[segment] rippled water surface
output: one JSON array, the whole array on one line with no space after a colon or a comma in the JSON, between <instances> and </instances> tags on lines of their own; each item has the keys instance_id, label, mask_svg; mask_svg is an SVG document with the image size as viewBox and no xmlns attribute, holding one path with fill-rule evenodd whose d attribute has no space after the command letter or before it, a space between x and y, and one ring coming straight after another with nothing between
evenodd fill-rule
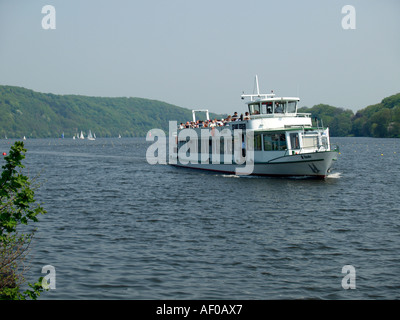
<instances>
[{"instance_id":1,"label":"rippled water surface","mask_svg":"<svg viewBox=\"0 0 400 320\"><path fill-rule=\"evenodd\" d=\"M99 139L95 141L64 139L27 140L25 144L27 148L26 171L31 177L41 173L38 179L42 184L35 195L48 212L40 218L31 256L31 269L27 275L28 282L40 278L43 265L53 265L56 271L56 289L42 294L41 299L332 299L400 299L400 293L400 191L400 139L332 138L340 147L340 154L333 174L324 181L246 177L210 173L147 163L145 155L149 143L139 138L123 139ZM356 289L342 289L343 265L353 265L356 271ZM0 140L0 152L8 152L12 140Z\"/></svg>"}]
</instances>

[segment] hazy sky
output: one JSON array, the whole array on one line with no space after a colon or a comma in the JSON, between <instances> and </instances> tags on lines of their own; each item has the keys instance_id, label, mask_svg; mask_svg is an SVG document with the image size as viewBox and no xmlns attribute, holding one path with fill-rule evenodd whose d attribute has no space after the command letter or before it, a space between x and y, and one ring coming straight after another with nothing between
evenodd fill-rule
<instances>
[{"instance_id":1,"label":"hazy sky","mask_svg":"<svg viewBox=\"0 0 400 320\"><path fill-rule=\"evenodd\" d=\"M41 92L60 94L77 94L93 96L124 96L156 99L190 109L195 108L221 113L244 112L245 106L240 98L242 92L253 93L254 77L258 74L261 92L273 91L280 96L301 96L301 106L311 106L320 103L356 110L381 101L384 97L400 92L400 0L304 0L281 0L277 1L259 0L112 0L0 0L0 84L20 86ZM53 5L56 11L56 30L42 29L42 20L46 15L41 12L44 5ZM341 12L344 5L352 5L356 12L356 29L343 29L342 20L347 14Z\"/></svg>"}]
</instances>

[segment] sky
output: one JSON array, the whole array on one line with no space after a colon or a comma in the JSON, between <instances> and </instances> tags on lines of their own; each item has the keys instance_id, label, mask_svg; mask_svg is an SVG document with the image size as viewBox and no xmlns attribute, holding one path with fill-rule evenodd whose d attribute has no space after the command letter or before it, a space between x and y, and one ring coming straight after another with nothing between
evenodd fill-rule
<instances>
[{"instance_id":1,"label":"sky","mask_svg":"<svg viewBox=\"0 0 400 320\"><path fill-rule=\"evenodd\" d=\"M46 93L112 97L137 97L159 100L189 109L205 109L218 113L244 112L246 107L239 95L254 93L254 79L257 74L261 93L269 93L272 89L277 96L300 96L300 106L311 106L322 103L355 111L379 102L386 97L400 92L400 0L302 0L281 0L277 1L259 0L112 0L0 0L0 85L19 86ZM48 24L48 12L41 9L49 4L55 8L55 29L43 28L42 19ZM341 9L350 4L354 9L355 15ZM354 22L353 30L342 27Z\"/></svg>"}]
</instances>

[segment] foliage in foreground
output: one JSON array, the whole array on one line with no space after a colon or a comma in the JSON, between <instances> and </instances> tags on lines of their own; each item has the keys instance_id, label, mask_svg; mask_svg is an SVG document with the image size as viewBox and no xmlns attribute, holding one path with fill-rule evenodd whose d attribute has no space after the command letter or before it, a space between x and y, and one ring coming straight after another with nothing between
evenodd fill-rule
<instances>
[{"instance_id":1,"label":"foliage in foreground","mask_svg":"<svg viewBox=\"0 0 400 320\"><path fill-rule=\"evenodd\" d=\"M26 150L22 142L17 141L11 148L8 156L3 159L7 162L2 168L3 169L0 180L0 299L15 300L22 300L31 299L36 300L40 293L44 291L42 284L43 277L40 277L35 284L27 283L31 289L21 292L21 285L24 281L23 274L25 270L24 264L34 232L34 230L26 232L20 232L20 227L29 223L38 221L38 215L46 213L43 207L35 203L34 194L34 189L29 178L22 173L22 161L25 157Z\"/></svg>"}]
</instances>

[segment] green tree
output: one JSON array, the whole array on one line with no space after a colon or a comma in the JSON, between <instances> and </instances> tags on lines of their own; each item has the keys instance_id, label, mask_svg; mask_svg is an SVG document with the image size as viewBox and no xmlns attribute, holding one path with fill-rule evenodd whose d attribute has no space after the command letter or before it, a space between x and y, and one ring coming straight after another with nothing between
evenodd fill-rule
<instances>
[{"instance_id":1,"label":"green tree","mask_svg":"<svg viewBox=\"0 0 400 320\"><path fill-rule=\"evenodd\" d=\"M335 117L330 123L329 125L332 136L346 136L350 135L352 128L352 124L351 119L352 115L348 113L343 112Z\"/></svg>"},{"instance_id":2,"label":"green tree","mask_svg":"<svg viewBox=\"0 0 400 320\"><path fill-rule=\"evenodd\" d=\"M358 111L352 119L353 126L352 131L353 135L358 136L370 136L384 138L389 137L400 137L400 93L383 99L380 104L371 105Z\"/></svg>"},{"instance_id":3,"label":"green tree","mask_svg":"<svg viewBox=\"0 0 400 320\"><path fill-rule=\"evenodd\" d=\"M330 132L332 136L346 136L351 134L352 128L352 124L351 120L354 115L351 110L346 110L342 108L337 108L329 105L323 104L319 104L310 108L304 107L299 109L299 112L303 112L310 113L313 119L317 118L319 120L319 124L323 123L323 125L330 128Z\"/></svg>"},{"instance_id":4,"label":"green tree","mask_svg":"<svg viewBox=\"0 0 400 320\"><path fill-rule=\"evenodd\" d=\"M20 227L29 223L38 221L38 215L46 213L43 207L36 203L34 196L34 189L29 178L22 173L22 161L25 157L26 150L22 142L17 141L11 148L8 156L4 158L7 163L1 168L3 169L0 180L0 299L20 300L31 299L36 299L44 289L41 284L43 278L41 276L35 284L28 284L32 290L29 289L21 293L20 290L21 285L24 281L22 268L21 264L25 258L35 230L22 233Z\"/></svg>"},{"instance_id":5,"label":"green tree","mask_svg":"<svg viewBox=\"0 0 400 320\"><path fill-rule=\"evenodd\" d=\"M373 114L369 119L367 123L369 124L370 130L373 136L376 137L381 137L383 138L388 137L388 128L391 118L391 110L386 108L385 108Z\"/></svg>"}]
</instances>

